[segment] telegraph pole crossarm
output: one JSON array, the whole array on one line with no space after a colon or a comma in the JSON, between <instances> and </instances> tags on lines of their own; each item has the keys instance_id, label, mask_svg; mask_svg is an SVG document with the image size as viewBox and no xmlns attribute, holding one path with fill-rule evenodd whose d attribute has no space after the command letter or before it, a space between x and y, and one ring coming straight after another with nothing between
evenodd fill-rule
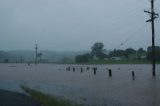
<instances>
[{"instance_id":1,"label":"telegraph pole crossarm","mask_svg":"<svg viewBox=\"0 0 160 106\"><path fill-rule=\"evenodd\" d=\"M155 16L159 16L159 14L154 12L152 13L152 12L148 10L149 11L145 10L143 11L151 15L152 14L154 14ZM157 17L157 18L158 18L159 17Z\"/></svg>"},{"instance_id":2,"label":"telegraph pole crossarm","mask_svg":"<svg viewBox=\"0 0 160 106\"><path fill-rule=\"evenodd\" d=\"M144 10L144 12L149 14L151 18L151 19L150 19L145 22L152 22L152 19L153 21L160 16L159 15L159 14L154 12L153 10L153 13L152 12L148 10L149 11ZM153 15L153 19L152 16L152 13Z\"/></svg>"}]
</instances>

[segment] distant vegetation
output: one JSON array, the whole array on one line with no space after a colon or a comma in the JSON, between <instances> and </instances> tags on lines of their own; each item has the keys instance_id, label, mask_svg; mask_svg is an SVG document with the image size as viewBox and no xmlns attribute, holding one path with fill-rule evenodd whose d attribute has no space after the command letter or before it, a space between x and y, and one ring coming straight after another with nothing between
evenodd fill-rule
<instances>
[{"instance_id":1,"label":"distant vegetation","mask_svg":"<svg viewBox=\"0 0 160 106\"><path fill-rule=\"evenodd\" d=\"M87 53L84 51L80 52L76 52L62 51L49 51L45 50L47 51L38 51L38 62L41 63L74 63L75 59L75 56L80 54ZM24 63L29 63L27 62L31 63L35 62L35 51L26 50L22 50L16 51L18 50L12 51L2 51L1 49L0 54L0 63L21 63L21 61Z\"/></svg>"},{"instance_id":2,"label":"distant vegetation","mask_svg":"<svg viewBox=\"0 0 160 106\"><path fill-rule=\"evenodd\" d=\"M59 52L53 51L38 51L38 62L41 63L51 63L70 64L76 63L81 64L115 64L113 63L121 64L119 63L123 64L134 63L134 64L138 63L138 64L142 63L143 64L147 63L151 63L152 57L152 47L150 46L145 50L142 48L138 48L140 49L136 50L132 48L120 49L108 50L104 49L104 44L101 42L97 42L92 45L90 50L86 51L76 52L67 52L63 51ZM0 54L0 63L34 63L35 61L35 51L2 51L1 49ZM160 47L158 46L156 46L156 54L155 52L156 62L159 63L160 63Z\"/></svg>"},{"instance_id":3,"label":"distant vegetation","mask_svg":"<svg viewBox=\"0 0 160 106\"><path fill-rule=\"evenodd\" d=\"M79 55L77 55L75 59L76 63L84 63L99 64L103 64L101 63L107 64L105 63L110 64L115 64L113 63L122 64L131 64L129 63L134 64L132 63L136 64L136 63L138 64L151 63L152 57L152 47L148 47L147 50L142 49L144 48L138 48L140 49L136 50L132 48L126 48L125 50L119 49L114 49L113 51L107 52L104 48L104 46L102 42L98 42L92 45L94 46L91 47L91 51L88 53L83 54ZM158 62L160 62L160 47L158 46L156 46L156 55L155 55L157 63Z\"/></svg>"},{"instance_id":4,"label":"distant vegetation","mask_svg":"<svg viewBox=\"0 0 160 106\"><path fill-rule=\"evenodd\" d=\"M99 42L97 43L95 43L91 48L91 52L89 53L84 54L80 55L77 55L75 59L76 63L84 63L88 62L92 60L94 60L94 58L101 59L102 60L108 56L104 53L105 51L105 49L103 49L104 47L103 43Z\"/></svg>"}]
</instances>

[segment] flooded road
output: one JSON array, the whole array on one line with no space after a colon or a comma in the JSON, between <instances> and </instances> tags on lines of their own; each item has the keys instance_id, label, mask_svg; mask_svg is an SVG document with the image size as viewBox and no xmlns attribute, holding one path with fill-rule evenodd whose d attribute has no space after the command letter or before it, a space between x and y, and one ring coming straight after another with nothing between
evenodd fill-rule
<instances>
[{"instance_id":1,"label":"flooded road","mask_svg":"<svg viewBox=\"0 0 160 106\"><path fill-rule=\"evenodd\" d=\"M32 88L39 90L45 93L62 97L84 104L88 105L103 106L160 106L160 65L157 65L156 70L156 78L152 77L152 66L150 65L92 65L69 65L47 64L39 64L36 66L33 64L29 66L26 64L0 64L0 89L4 89L13 91L24 92L20 89L20 85L25 85ZM109 73L108 69L111 69L112 73L112 77L109 77ZM134 70L135 78L133 81L132 72ZM98 68L94 71L94 67Z\"/></svg>"}]
</instances>

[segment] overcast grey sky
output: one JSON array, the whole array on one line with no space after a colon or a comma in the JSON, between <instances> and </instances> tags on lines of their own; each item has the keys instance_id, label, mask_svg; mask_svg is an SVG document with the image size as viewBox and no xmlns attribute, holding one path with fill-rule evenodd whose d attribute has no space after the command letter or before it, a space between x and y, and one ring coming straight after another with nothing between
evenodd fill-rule
<instances>
[{"instance_id":1,"label":"overcast grey sky","mask_svg":"<svg viewBox=\"0 0 160 106\"><path fill-rule=\"evenodd\" d=\"M145 48L149 45L151 45L151 38L150 23L144 23L150 17L142 10L150 8L150 4L149 0L0 0L0 50L32 50L35 43L39 43L39 48L43 50L68 51L72 51L89 50L93 43L98 42L104 42L105 48L110 50L115 48L119 48L119 45L128 38L129 38L120 49L131 47L136 49L140 47L144 47ZM156 44L160 46L160 19L156 19ZM155 3L156 12L160 13L160 0L156 0ZM130 38L128 37L133 36Z\"/></svg>"}]
</instances>

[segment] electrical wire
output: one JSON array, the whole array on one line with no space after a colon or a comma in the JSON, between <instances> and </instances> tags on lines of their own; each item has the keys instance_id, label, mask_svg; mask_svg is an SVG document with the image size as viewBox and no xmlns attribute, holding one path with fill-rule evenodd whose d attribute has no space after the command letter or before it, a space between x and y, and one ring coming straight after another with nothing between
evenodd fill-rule
<instances>
[{"instance_id":1,"label":"electrical wire","mask_svg":"<svg viewBox=\"0 0 160 106\"><path fill-rule=\"evenodd\" d=\"M102 34L102 31L99 31L98 29L97 31L96 27L100 27L104 25L107 25L108 28L111 28L111 31L109 31L110 33L113 29L114 30L116 29L112 27L114 26L118 26L116 25L119 24L119 23L124 21L127 20L132 16L133 16L135 20L137 18L134 16L137 16L137 12L141 11L136 9L142 7L142 5L140 2L139 5L134 5L137 6L131 9L126 9L128 10L124 13L127 14L125 17L122 17L121 15L114 17L108 17L101 19L101 22L100 23L93 26L93 25L90 26L95 27L94 30L95 28L96 30L95 30L92 32L88 31L90 32L86 35L94 35L91 33L101 32ZM100 30L104 29L104 32L106 32L106 27L102 27L104 28L100 28L102 29ZM108 24L108 21L112 21L112 23L110 24ZM126 5L127 4L125 4L121 6L121 8ZM120 8L117 8L118 11ZM107 32L108 34L108 31Z\"/></svg>"},{"instance_id":2,"label":"electrical wire","mask_svg":"<svg viewBox=\"0 0 160 106\"><path fill-rule=\"evenodd\" d=\"M147 26L147 24L144 24L144 25L139 28L139 29L134 32L122 42L121 41L120 45L118 45L117 49L120 49L121 45L122 46L132 38L136 36L137 35L139 34L136 34Z\"/></svg>"}]
</instances>

